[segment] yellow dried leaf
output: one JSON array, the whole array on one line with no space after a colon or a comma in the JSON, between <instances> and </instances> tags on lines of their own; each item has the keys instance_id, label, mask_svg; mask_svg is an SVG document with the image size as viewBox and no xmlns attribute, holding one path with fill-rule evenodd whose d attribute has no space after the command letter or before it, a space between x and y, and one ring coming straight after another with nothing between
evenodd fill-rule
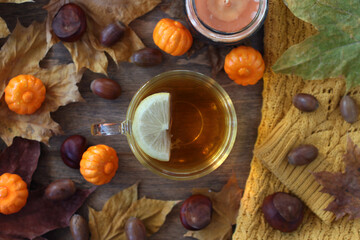
<instances>
[{"instance_id":1,"label":"yellow dried leaf","mask_svg":"<svg viewBox=\"0 0 360 240\"><path fill-rule=\"evenodd\" d=\"M201 230L197 231L188 231L184 236L188 237L192 237L201 240L226 240L231 239L232 231L232 225L236 224L236 219L238 214L238 210L240 206L240 202L243 192L243 190L239 188L235 175L233 175L228 181L226 185L222 188L220 192L214 192L208 189L193 189L192 193L205 195L211 199L213 210L211 222L207 227Z\"/></svg>"},{"instance_id":2,"label":"yellow dried leaf","mask_svg":"<svg viewBox=\"0 0 360 240\"><path fill-rule=\"evenodd\" d=\"M63 43L69 51L78 71L84 67L89 68L91 71L106 74L108 63L105 53L106 52L112 57L115 62L128 61L133 52L145 47L141 40L134 31L129 28L123 39L111 47L103 47L98 40L101 32L108 24L120 21L127 25L133 20L141 16L150 11L162 1L160 0L74 0L72 2L80 6L85 12L87 16L87 29L81 39L75 42L69 43ZM47 26L46 32L48 45L52 45L60 41L52 32L51 26L52 20L60 8L68 1L64 0L52 0L44 8L49 12L46 22Z\"/></svg>"},{"instance_id":3,"label":"yellow dried leaf","mask_svg":"<svg viewBox=\"0 0 360 240\"><path fill-rule=\"evenodd\" d=\"M10 32L5 21L0 17L0 38L3 38L7 37L10 33Z\"/></svg>"},{"instance_id":4,"label":"yellow dried leaf","mask_svg":"<svg viewBox=\"0 0 360 240\"><path fill-rule=\"evenodd\" d=\"M106 240L110 239L125 240L127 239L125 235L124 228L127 220L131 217L137 217L143 222L147 231L147 235L149 236L158 231L165 221L166 216L179 201L166 201L143 198L137 201L137 190L138 184L134 184L134 185L112 196L106 203L101 211L97 211L90 207L89 208L89 224L92 240Z\"/></svg>"},{"instance_id":5,"label":"yellow dried leaf","mask_svg":"<svg viewBox=\"0 0 360 240\"><path fill-rule=\"evenodd\" d=\"M5 87L11 78L21 74L28 74L33 75L41 80L44 84L47 91L45 100L41 107L33 114L29 115L19 115L9 110L3 98L0 101L0 136L9 146L15 136L20 136L24 138L40 141L47 143L49 139L52 135L61 133L61 129L59 125L51 119L50 112L56 111L58 107L63 106L71 102L82 101L81 96L76 85L81 79L82 73L78 73L75 68L74 64L60 65L49 68L43 69L39 67L39 62L45 55L48 50L44 33L45 27L45 23L33 23L27 28L25 28L18 22L12 34L2 48L0 52L0 96L3 96Z\"/></svg>"}]
</instances>

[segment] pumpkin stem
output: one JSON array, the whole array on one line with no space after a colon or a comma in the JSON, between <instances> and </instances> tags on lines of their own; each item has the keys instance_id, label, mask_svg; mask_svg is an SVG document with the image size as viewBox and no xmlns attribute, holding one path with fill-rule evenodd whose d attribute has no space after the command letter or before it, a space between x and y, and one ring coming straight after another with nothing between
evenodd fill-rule
<instances>
[{"instance_id":1,"label":"pumpkin stem","mask_svg":"<svg viewBox=\"0 0 360 240\"><path fill-rule=\"evenodd\" d=\"M26 91L22 96L22 100L26 103L30 103L33 99L34 95L33 92L29 91Z\"/></svg>"},{"instance_id":2,"label":"pumpkin stem","mask_svg":"<svg viewBox=\"0 0 360 240\"><path fill-rule=\"evenodd\" d=\"M0 187L0 198L4 198L7 197L8 193L8 191L7 187Z\"/></svg>"},{"instance_id":3,"label":"pumpkin stem","mask_svg":"<svg viewBox=\"0 0 360 240\"><path fill-rule=\"evenodd\" d=\"M250 75L250 70L247 68L239 68L238 73L239 76L245 77Z\"/></svg>"},{"instance_id":4,"label":"pumpkin stem","mask_svg":"<svg viewBox=\"0 0 360 240\"><path fill-rule=\"evenodd\" d=\"M105 164L104 168L104 172L105 174L109 174L113 172L114 168L114 164L111 162L109 162Z\"/></svg>"}]
</instances>

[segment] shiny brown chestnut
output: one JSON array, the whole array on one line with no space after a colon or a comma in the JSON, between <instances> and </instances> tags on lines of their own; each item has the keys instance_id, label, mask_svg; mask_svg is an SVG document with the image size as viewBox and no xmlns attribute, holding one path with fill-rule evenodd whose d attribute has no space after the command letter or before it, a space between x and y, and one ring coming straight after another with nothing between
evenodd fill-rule
<instances>
[{"instance_id":1,"label":"shiny brown chestnut","mask_svg":"<svg viewBox=\"0 0 360 240\"><path fill-rule=\"evenodd\" d=\"M269 224L270 226L283 232L292 232L296 230L302 222L304 214L304 206L300 199L287 193L283 192L277 192L273 194L266 197L263 202L262 209L265 219Z\"/></svg>"},{"instance_id":2,"label":"shiny brown chestnut","mask_svg":"<svg viewBox=\"0 0 360 240\"><path fill-rule=\"evenodd\" d=\"M161 63L163 58L163 56L160 50L153 48L143 48L133 53L133 54L130 59L131 62L134 63L139 66L144 67L148 67L157 65Z\"/></svg>"},{"instance_id":3,"label":"shiny brown chestnut","mask_svg":"<svg viewBox=\"0 0 360 240\"><path fill-rule=\"evenodd\" d=\"M127 221L125 225L125 233L128 240L147 240L146 229L142 221L139 219L135 217L130 217Z\"/></svg>"},{"instance_id":4,"label":"shiny brown chestnut","mask_svg":"<svg viewBox=\"0 0 360 240\"><path fill-rule=\"evenodd\" d=\"M312 95L303 93L299 93L294 96L292 102L295 107L302 111L307 112L312 112L316 110L319 106L319 103L317 99Z\"/></svg>"},{"instance_id":5,"label":"shiny brown chestnut","mask_svg":"<svg viewBox=\"0 0 360 240\"><path fill-rule=\"evenodd\" d=\"M288 153L288 161L290 164L298 166L308 164L317 158L318 154L318 150L314 145L308 144L302 144L304 145L300 145L293 149Z\"/></svg>"},{"instance_id":6,"label":"shiny brown chestnut","mask_svg":"<svg viewBox=\"0 0 360 240\"><path fill-rule=\"evenodd\" d=\"M82 216L78 214L75 214L71 217L69 225L71 233L73 240L88 240L89 238L89 233L90 233L88 224L86 220Z\"/></svg>"},{"instance_id":7,"label":"shiny brown chestnut","mask_svg":"<svg viewBox=\"0 0 360 240\"><path fill-rule=\"evenodd\" d=\"M340 111L342 116L345 121L349 123L353 123L357 121L358 119L358 107L354 99L351 97L347 95L343 96L340 102Z\"/></svg>"},{"instance_id":8,"label":"shiny brown chestnut","mask_svg":"<svg viewBox=\"0 0 360 240\"><path fill-rule=\"evenodd\" d=\"M100 42L103 46L107 47L111 47L113 45L117 42L121 40L124 36L126 31L126 27L122 22L118 21L118 22L107 25L103 30L100 35Z\"/></svg>"},{"instance_id":9,"label":"shiny brown chestnut","mask_svg":"<svg viewBox=\"0 0 360 240\"><path fill-rule=\"evenodd\" d=\"M87 147L87 142L86 138L80 135L73 135L69 137L62 143L60 151L61 153L61 157L64 163L68 166L75 169L79 169L80 167L80 163L82 156L82 154L86 151Z\"/></svg>"},{"instance_id":10,"label":"shiny brown chestnut","mask_svg":"<svg viewBox=\"0 0 360 240\"><path fill-rule=\"evenodd\" d=\"M76 187L73 181L69 179L59 179L57 180L56 180L50 184L49 184L45 190L45 194L46 198L50 200L57 201L65 200L71 197L76 191Z\"/></svg>"},{"instance_id":11,"label":"shiny brown chestnut","mask_svg":"<svg viewBox=\"0 0 360 240\"><path fill-rule=\"evenodd\" d=\"M185 200L181 207L180 212L180 219L182 224L186 229L195 231L200 230L204 228L209 225L211 221L212 211L212 203L209 198L205 196L200 194L192 195L192 196Z\"/></svg>"},{"instance_id":12,"label":"shiny brown chestnut","mask_svg":"<svg viewBox=\"0 0 360 240\"><path fill-rule=\"evenodd\" d=\"M119 84L115 81L111 79L103 78L99 78L92 81L90 87L91 91L96 95L102 98L108 99L109 100L113 100L119 97L121 93L121 88Z\"/></svg>"},{"instance_id":13,"label":"shiny brown chestnut","mask_svg":"<svg viewBox=\"0 0 360 240\"><path fill-rule=\"evenodd\" d=\"M81 38L87 28L85 11L83 11L81 7L73 3L69 3L62 6L57 13L53 19L52 24L52 29L55 35L61 40L65 42L72 42L76 41Z\"/></svg>"}]
</instances>

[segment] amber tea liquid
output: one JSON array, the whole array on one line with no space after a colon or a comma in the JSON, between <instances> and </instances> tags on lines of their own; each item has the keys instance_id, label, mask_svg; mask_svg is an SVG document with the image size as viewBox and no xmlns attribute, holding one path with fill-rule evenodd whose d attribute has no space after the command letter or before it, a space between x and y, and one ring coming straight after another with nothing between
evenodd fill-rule
<instances>
[{"instance_id":1,"label":"amber tea liquid","mask_svg":"<svg viewBox=\"0 0 360 240\"><path fill-rule=\"evenodd\" d=\"M153 159L150 164L165 171L187 172L197 171L205 166L209 165L209 161L214 161L213 157L221 148L224 143L226 135L228 131L228 121L227 111L217 91L208 83L186 76L173 77L170 79L163 79L152 84L142 98L143 99L152 94L160 92L166 92L170 93L171 118L171 127L170 131L171 139L171 153L169 162L163 162Z\"/></svg>"}]
</instances>

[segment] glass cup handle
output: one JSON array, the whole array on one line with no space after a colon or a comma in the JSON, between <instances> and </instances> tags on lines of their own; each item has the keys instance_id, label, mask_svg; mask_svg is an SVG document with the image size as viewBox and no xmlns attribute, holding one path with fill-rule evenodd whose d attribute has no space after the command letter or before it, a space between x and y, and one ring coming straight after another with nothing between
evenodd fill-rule
<instances>
[{"instance_id":1,"label":"glass cup handle","mask_svg":"<svg viewBox=\"0 0 360 240\"><path fill-rule=\"evenodd\" d=\"M129 120L126 120L120 123L102 123L92 124L91 129L91 134L95 136L114 135L123 134L121 135L130 134L130 129L131 129Z\"/></svg>"}]
</instances>

